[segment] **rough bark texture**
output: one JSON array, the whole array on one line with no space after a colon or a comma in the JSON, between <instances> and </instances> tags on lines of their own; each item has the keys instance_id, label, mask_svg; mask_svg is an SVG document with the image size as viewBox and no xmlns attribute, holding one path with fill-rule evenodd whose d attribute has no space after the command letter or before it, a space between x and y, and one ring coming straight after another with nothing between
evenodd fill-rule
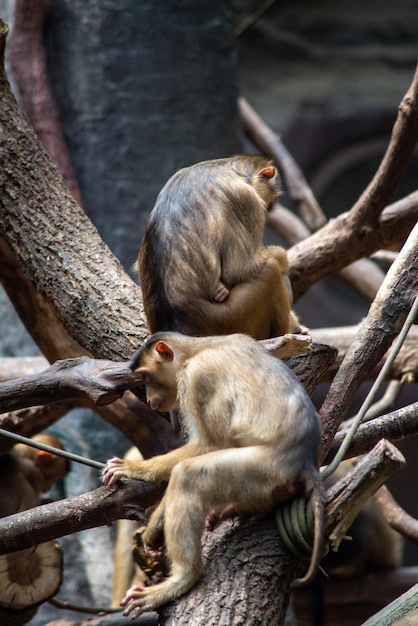
<instances>
[{"instance_id":1,"label":"rough bark texture","mask_svg":"<svg viewBox=\"0 0 418 626\"><path fill-rule=\"evenodd\" d=\"M73 199L30 126L18 109L2 68L0 76L0 92L1 96L0 127L2 140L0 148L0 164L2 193L0 209L1 232L0 251L2 262L2 280L13 302L17 302L18 312L43 352L50 360L85 354L114 359L129 356L143 340L147 333L141 303L140 289L125 275L122 267L102 241L96 230ZM27 292L22 292L19 277L26 284ZM117 294L113 288L117 284Z\"/></svg>"},{"instance_id":2,"label":"rough bark texture","mask_svg":"<svg viewBox=\"0 0 418 626\"><path fill-rule=\"evenodd\" d=\"M215 624L221 626L240 626L245 624L253 626L271 624L281 624L285 614L289 598L288 591L291 579L300 573L300 564L294 563L279 541L273 519L271 517L240 524L233 521L223 523L212 532L206 532L203 540L204 550L205 575L197 585L176 604L163 607L161 613L161 622L168 626L177 626L181 624ZM206 598L212 596L214 603L208 603Z\"/></svg>"}]
</instances>

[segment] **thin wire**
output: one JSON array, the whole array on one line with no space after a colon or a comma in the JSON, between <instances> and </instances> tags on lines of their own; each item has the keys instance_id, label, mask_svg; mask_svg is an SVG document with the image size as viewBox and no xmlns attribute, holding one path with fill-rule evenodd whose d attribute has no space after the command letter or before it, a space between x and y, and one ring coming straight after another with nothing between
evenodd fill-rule
<instances>
[{"instance_id":1,"label":"thin wire","mask_svg":"<svg viewBox=\"0 0 418 626\"><path fill-rule=\"evenodd\" d=\"M371 389L353 422L338 451L333 460L321 473L321 479L325 479L333 473L344 458L347 451L352 442L354 436L367 411L371 405L380 386L390 369L404 342L407 334L417 315L418 311L418 297L417 295L400 332L386 361L378 375Z\"/></svg>"},{"instance_id":2,"label":"thin wire","mask_svg":"<svg viewBox=\"0 0 418 626\"><path fill-rule=\"evenodd\" d=\"M44 451L52 453L82 464L98 469L103 469L106 464L84 457L48 445L37 442L31 439L17 434L4 429L0 428L0 435L10 438L16 441Z\"/></svg>"}]
</instances>

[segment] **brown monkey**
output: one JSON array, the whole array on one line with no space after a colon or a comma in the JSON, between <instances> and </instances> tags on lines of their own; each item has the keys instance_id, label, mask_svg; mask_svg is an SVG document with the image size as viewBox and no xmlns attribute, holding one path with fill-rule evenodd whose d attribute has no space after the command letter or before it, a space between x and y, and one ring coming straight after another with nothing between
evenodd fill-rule
<instances>
[{"instance_id":1,"label":"brown monkey","mask_svg":"<svg viewBox=\"0 0 418 626\"><path fill-rule=\"evenodd\" d=\"M126 607L125 614L135 616L176 598L188 590L202 576L201 535L207 513L231 504L237 513L263 513L273 508L276 503L290 499L302 491L312 499L315 513L315 546L309 570L304 578L294 581L294 585L307 584L314 576L322 553L323 531L323 501L317 466L317 455L321 434L320 422L314 407L302 386L286 365L266 352L256 341L244 335L209 337L189 337L169 332L160 332L150 337L134 357L132 363L138 377L146 386L147 400L152 408L164 411L178 409L189 443L166 454L142 461L132 462L114 458L108 462L103 472L103 483L112 484L124 477L153 481L169 481L165 495L151 517L143 536L145 544L157 551L164 540L167 554L171 564L171 575L161 583L147 588L135 586L128 591L122 603Z\"/></svg>"},{"instance_id":2,"label":"brown monkey","mask_svg":"<svg viewBox=\"0 0 418 626\"><path fill-rule=\"evenodd\" d=\"M303 330L291 308L293 298L288 277L288 264L285 250L278 246L263 247L262 240L266 216L278 195L278 173L270 160L260 156L238 156L202 162L179 171L172 176L161 191L148 220L138 259L138 270L143 293L144 307L151 333L162 330L169 330L197 336L243 332L257 339L263 339Z\"/></svg>"},{"instance_id":3,"label":"brown monkey","mask_svg":"<svg viewBox=\"0 0 418 626\"><path fill-rule=\"evenodd\" d=\"M1 477L0 490L0 517L4 517L39 505L41 501L41 493L49 491L53 484L67 474L69 469L69 464L68 460L53 454L20 443L13 446L10 452L0 457L0 473ZM33 437L34 440L63 450L63 445L59 439L49 434L40 434Z\"/></svg>"}]
</instances>

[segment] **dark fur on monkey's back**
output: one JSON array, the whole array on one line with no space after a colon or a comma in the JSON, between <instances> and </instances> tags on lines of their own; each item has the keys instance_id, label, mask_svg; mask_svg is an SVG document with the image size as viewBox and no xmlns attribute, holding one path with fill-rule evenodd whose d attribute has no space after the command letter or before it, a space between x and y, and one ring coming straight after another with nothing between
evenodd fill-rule
<instances>
[{"instance_id":1,"label":"dark fur on monkey's back","mask_svg":"<svg viewBox=\"0 0 418 626\"><path fill-rule=\"evenodd\" d=\"M270 209L278 194L277 175L270 180L257 177L258 172L273 164L264 157L237 156L229 158L206 161L181 170L172 176L161 191L147 223L138 261L138 269L144 298L144 305L150 331L171 330L193 334L202 334L202 324L195 325L195 320L212 319L210 311L212 307L222 307L226 304L214 303L212 299L215 287L220 280L229 289L241 282L251 279L257 272L261 262L258 254L261 247L266 212ZM224 333L223 328L208 328L207 334Z\"/></svg>"}]
</instances>

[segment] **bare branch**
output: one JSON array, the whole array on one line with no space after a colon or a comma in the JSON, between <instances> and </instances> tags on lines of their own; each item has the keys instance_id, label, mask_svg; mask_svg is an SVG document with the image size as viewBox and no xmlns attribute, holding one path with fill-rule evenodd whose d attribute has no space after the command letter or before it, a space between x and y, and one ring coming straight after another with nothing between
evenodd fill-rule
<instances>
[{"instance_id":1,"label":"bare branch","mask_svg":"<svg viewBox=\"0 0 418 626\"><path fill-rule=\"evenodd\" d=\"M118 363L102 360L95 360L83 357L58 361L42 373L6 382L0 384L0 411L14 410L53 401L61 401L70 398L80 398L91 401L94 405L104 405L112 402L121 396L126 389L131 388L135 385L135 376L133 371L127 363Z\"/></svg>"},{"instance_id":2,"label":"bare branch","mask_svg":"<svg viewBox=\"0 0 418 626\"><path fill-rule=\"evenodd\" d=\"M100 487L93 491L71 498L43 505L0 519L0 554L17 551L59 537L102 525L108 525L117 519L134 519L144 524L146 520L144 510L161 498L163 491L161 486L136 480L124 480L112 487Z\"/></svg>"},{"instance_id":3,"label":"bare branch","mask_svg":"<svg viewBox=\"0 0 418 626\"><path fill-rule=\"evenodd\" d=\"M348 529L351 525L363 505L392 474L403 467L406 461L400 451L389 442L383 439L342 478L327 490L325 500L326 521L325 528L333 550L337 550Z\"/></svg>"},{"instance_id":4,"label":"bare branch","mask_svg":"<svg viewBox=\"0 0 418 626\"><path fill-rule=\"evenodd\" d=\"M412 541L418 544L418 520L409 515L395 500L386 486L384 484L374 495L374 499L383 515L390 526Z\"/></svg>"},{"instance_id":5,"label":"bare branch","mask_svg":"<svg viewBox=\"0 0 418 626\"><path fill-rule=\"evenodd\" d=\"M25 110L34 128L52 160L57 166L77 202L82 205L81 193L63 133L58 111L49 88L46 69L46 52L43 44L44 24L50 11L50 0L42 0L34 3L30 0L21 0L15 3L14 24L10 44L11 50L10 59L16 81L21 95Z\"/></svg>"},{"instance_id":6,"label":"bare branch","mask_svg":"<svg viewBox=\"0 0 418 626\"><path fill-rule=\"evenodd\" d=\"M71 410L81 405L75 401L66 401L53 403L46 405L9 412L0 416L0 428L28 437L31 437L50 426ZM11 439L2 436L0 439L0 455L10 450L14 443Z\"/></svg>"},{"instance_id":7,"label":"bare branch","mask_svg":"<svg viewBox=\"0 0 418 626\"><path fill-rule=\"evenodd\" d=\"M357 456L366 452L382 438L392 441L401 440L414 435L418 434L418 403L413 403L370 421L360 425L348 450L346 458L350 458ZM322 463L327 464L331 462L345 437L348 431L343 429L337 433L330 447L327 455Z\"/></svg>"},{"instance_id":8,"label":"bare branch","mask_svg":"<svg viewBox=\"0 0 418 626\"><path fill-rule=\"evenodd\" d=\"M263 121L244 98L239 98L239 107L245 131L253 142L262 152L276 161L282 169L283 176L289 196L297 205L304 221L311 230L316 230L325 224L326 218L318 204L311 189L299 167L279 137Z\"/></svg>"},{"instance_id":9,"label":"bare branch","mask_svg":"<svg viewBox=\"0 0 418 626\"><path fill-rule=\"evenodd\" d=\"M295 300L301 297L310 287L321 279L343 268L361 258L368 257L377 250L397 244L407 236L418 220L418 192L414 192L389 206L382 213L380 219L375 226L359 225L352 219L351 212L339 216L308 238L295 245L288 250L288 255L290 267L290 276Z\"/></svg>"},{"instance_id":10,"label":"bare branch","mask_svg":"<svg viewBox=\"0 0 418 626\"><path fill-rule=\"evenodd\" d=\"M329 382L333 380L337 370L340 366L355 338L359 330L360 326L356 325L354 326L336 327L330 328L312 329L311 334L312 338L315 343L326 344L334 346L338 351L338 355L336 360L327 371L323 381ZM401 380L407 378L418 379L418 355L416 350L418 343L418 327L412 327L409 332L405 342L391 369L390 374L391 379L397 379ZM386 360L386 354L373 368L370 368L365 374L365 380L369 380L374 379Z\"/></svg>"},{"instance_id":11,"label":"bare branch","mask_svg":"<svg viewBox=\"0 0 418 626\"><path fill-rule=\"evenodd\" d=\"M350 212L355 223L363 228L366 223L372 226L376 225L380 214L392 197L399 183L403 177L407 167L413 155L418 138L418 65L411 84L399 107L397 119L393 128L391 139L385 155L373 179Z\"/></svg>"}]
</instances>

